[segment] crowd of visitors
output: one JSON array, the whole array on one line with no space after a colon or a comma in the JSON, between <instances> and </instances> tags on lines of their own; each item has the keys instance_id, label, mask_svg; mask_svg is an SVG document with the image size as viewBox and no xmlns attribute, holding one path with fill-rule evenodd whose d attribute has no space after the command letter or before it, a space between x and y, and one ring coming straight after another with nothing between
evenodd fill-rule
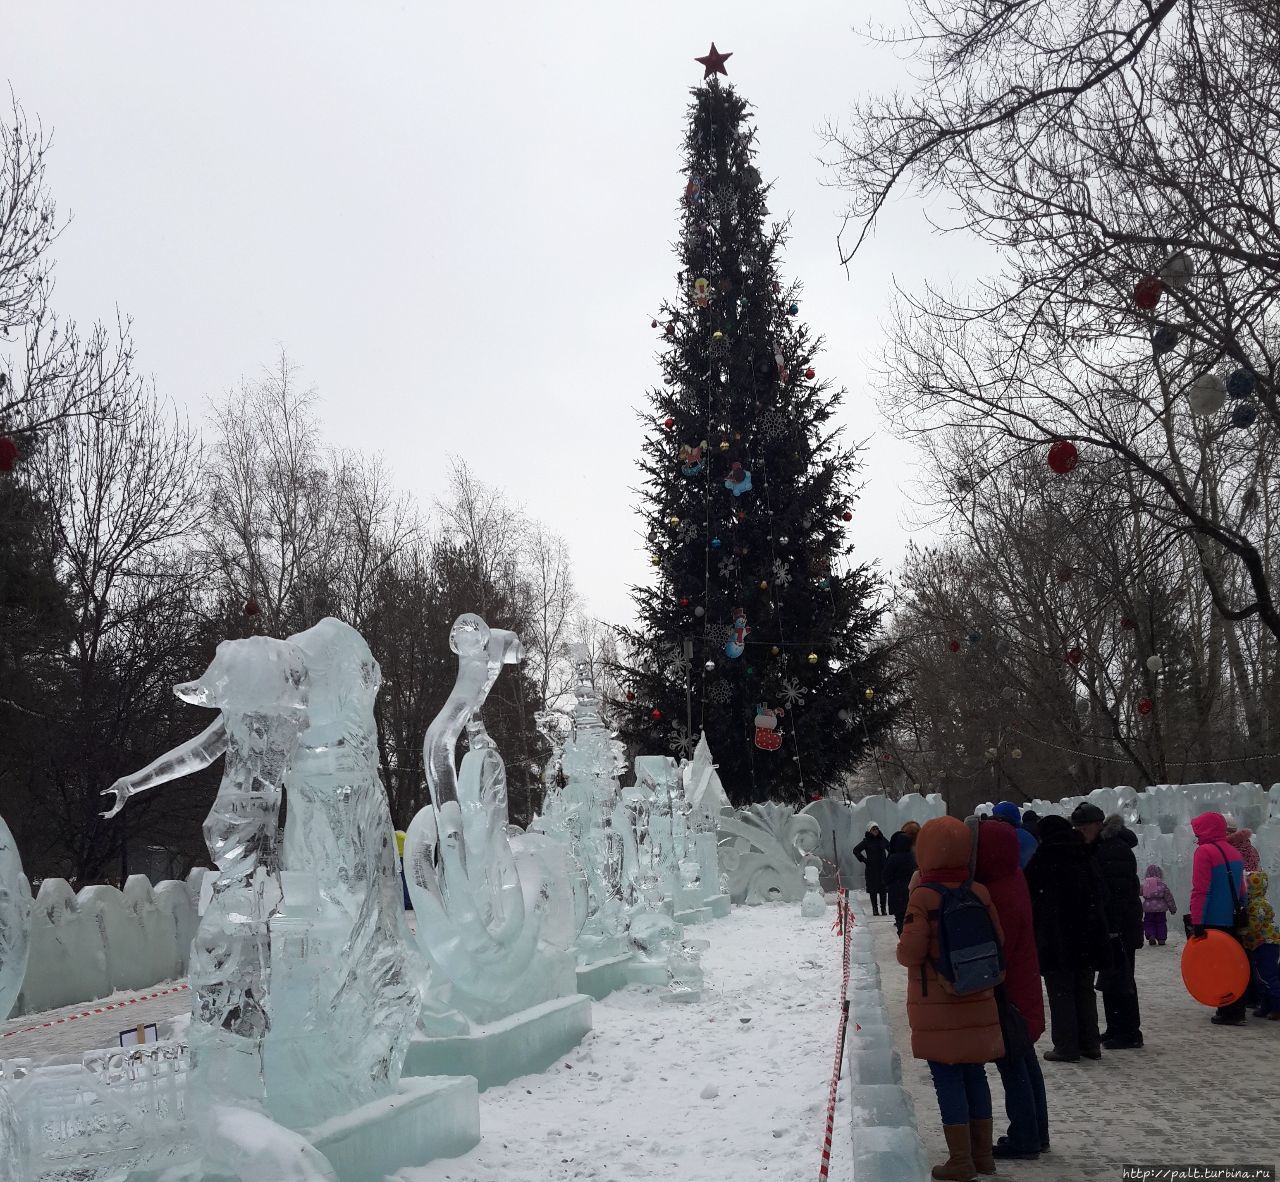
<instances>
[{"instance_id":1,"label":"crowd of visitors","mask_svg":"<svg viewBox=\"0 0 1280 1182\"><path fill-rule=\"evenodd\" d=\"M907 1008L913 1055L927 1061L938 1099L949 1159L932 1170L935 1179L963 1182L994 1172L996 1158L1034 1158L1050 1150L1049 1115L1041 1064L1101 1059L1105 1051L1138 1051L1144 1044L1135 969L1138 950L1167 944L1168 918L1178 907L1159 865L1148 865L1140 876L1135 851L1138 841L1121 817L1082 802L1068 818L1024 812L1011 802L1001 802L990 817L936 818L921 826L911 822L888 839L873 825L854 853L865 866L874 914L892 914L899 936L897 960L908 969ZM1211 928L1227 933L1246 949L1253 971L1248 993L1212 1014L1216 1025L1243 1025L1250 1005L1256 1017L1280 1021L1280 934L1249 829L1232 829L1221 813L1207 812L1191 821L1197 844L1192 861L1192 891L1184 921L1189 940L1202 939ZM995 1138L986 1063L995 1063L1004 1091L1007 1132ZM1038 1056L1035 1044L1046 1029L1045 997L1051 1046ZM1106 1024L1099 1030L1098 993Z\"/></svg>"}]
</instances>

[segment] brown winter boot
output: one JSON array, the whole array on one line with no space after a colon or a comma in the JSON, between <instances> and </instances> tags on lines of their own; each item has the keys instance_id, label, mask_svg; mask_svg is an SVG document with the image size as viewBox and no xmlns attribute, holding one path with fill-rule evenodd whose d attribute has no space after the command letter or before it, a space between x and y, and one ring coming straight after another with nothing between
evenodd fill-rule
<instances>
[{"instance_id":1,"label":"brown winter boot","mask_svg":"<svg viewBox=\"0 0 1280 1182\"><path fill-rule=\"evenodd\" d=\"M950 1156L946 1162L931 1169L932 1177L940 1182L973 1182L976 1176L975 1164L971 1154L970 1125L960 1125L944 1126L943 1130Z\"/></svg>"},{"instance_id":2,"label":"brown winter boot","mask_svg":"<svg viewBox=\"0 0 1280 1182\"><path fill-rule=\"evenodd\" d=\"M970 1121L969 1127L971 1154L977 1173L985 1175L996 1174L996 1163L994 1158L992 1137L993 1123L991 1119Z\"/></svg>"}]
</instances>

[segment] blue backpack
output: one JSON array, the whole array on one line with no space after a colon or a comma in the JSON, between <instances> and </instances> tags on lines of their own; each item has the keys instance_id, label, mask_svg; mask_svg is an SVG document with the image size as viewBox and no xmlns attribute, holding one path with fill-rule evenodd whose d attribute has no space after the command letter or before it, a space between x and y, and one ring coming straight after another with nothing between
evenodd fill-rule
<instances>
[{"instance_id":1,"label":"blue backpack","mask_svg":"<svg viewBox=\"0 0 1280 1182\"><path fill-rule=\"evenodd\" d=\"M1000 942L986 905L971 891L972 879L968 879L956 888L934 883L922 884L940 894L938 925L940 955L933 966L949 992L962 996L993 988L1004 979L1004 962Z\"/></svg>"}]
</instances>

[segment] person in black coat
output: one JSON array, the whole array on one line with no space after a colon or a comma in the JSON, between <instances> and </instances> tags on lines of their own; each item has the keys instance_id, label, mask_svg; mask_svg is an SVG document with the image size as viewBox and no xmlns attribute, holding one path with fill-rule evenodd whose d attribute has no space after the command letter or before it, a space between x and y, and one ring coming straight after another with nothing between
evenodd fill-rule
<instances>
[{"instance_id":1,"label":"person in black coat","mask_svg":"<svg viewBox=\"0 0 1280 1182\"><path fill-rule=\"evenodd\" d=\"M1107 889L1107 918L1113 949L1112 966L1099 972L1097 987L1102 994L1107 1027L1102 1036L1104 1046L1110 1050L1135 1049L1143 1046L1135 971L1135 952L1143 943L1143 916L1140 878L1134 850L1138 843L1136 835L1126 828L1120 815L1105 816L1097 806L1082 803L1072 813L1072 823L1081 833L1094 855Z\"/></svg>"},{"instance_id":2,"label":"person in black coat","mask_svg":"<svg viewBox=\"0 0 1280 1182\"><path fill-rule=\"evenodd\" d=\"M883 873L888 854L889 844L876 824L869 827L863 840L853 850L854 857L865 866L866 889L871 898L873 915L888 914L887 898L883 880Z\"/></svg>"},{"instance_id":3,"label":"person in black coat","mask_svg":"<svg viewBox=\"0 0 1280 1182\"><path fill-rule=\"evenodd\" d=\"M887 898L889 910L893 915L897 932L901 937L910 890L910 882L917 869L914 851L914 839L912 834L900 831L890 839L882 879Z\"/></svg>"},{"instance_id":4,"label":"person in black coat","mask_svg":"<svg viewBox=\"0 0 1280 1182\"><path fill-rule=\"evenodd\" d=\"M1040 845L1024 870L1031 896L1036 945L1049 1003L1052 1047L1043 1057L1050 1063L1101 1057L1094 979L1095 971L1111 967L1111 946L1106 912L1107 896L1100 869L1081 836L1066 819L1051 815L1040 819Z\"/></svg>"}]
</instances>

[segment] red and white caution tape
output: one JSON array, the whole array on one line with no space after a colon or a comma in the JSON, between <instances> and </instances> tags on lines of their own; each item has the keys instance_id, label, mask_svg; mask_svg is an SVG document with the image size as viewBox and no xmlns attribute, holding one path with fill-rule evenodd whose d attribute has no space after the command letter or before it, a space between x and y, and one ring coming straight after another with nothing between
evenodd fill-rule
<instances>
[{"instance_id":1,"label":"red and white caution tape","mask_svg":"<svg viewBox=\"0 0 1280 1182\"><path fill-rule=\"evenodd\" d=\"M851 939L853 920L848 904L847 891L842 887L838 893L835 929L843 934L842 976L839 1012L839 1022L833 1071L830 1084L823 1146L818 1182L826 1182L829 1174L838 1086L841 1072L848 1021L848 988L851 960Z\"/></svg>"},{"instance_id":2,"label":"red and white caution tape","mask_svg":"<svg viewBox=\"0 0 1280 1182\"><path fill-rule=\"evenodd\" d=\"M93 1016L134 1005L166 995L188 990L190 986L184 983L169 988L111 1003L89 1010L64 1016L41 1024L0 1033L0 1039L16 1035L30 1033L49 1028L72 1021Z\"/></svg>"}]
</instances>

